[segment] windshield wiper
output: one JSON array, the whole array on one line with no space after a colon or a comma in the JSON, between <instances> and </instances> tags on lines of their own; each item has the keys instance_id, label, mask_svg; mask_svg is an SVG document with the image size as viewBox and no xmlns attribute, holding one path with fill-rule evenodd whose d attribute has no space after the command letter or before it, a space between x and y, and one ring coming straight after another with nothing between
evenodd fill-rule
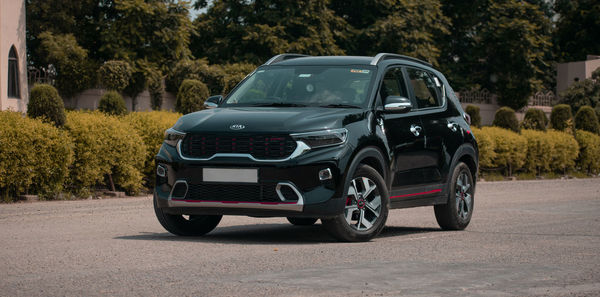
<instances>
[{"instance_id":1,"label":"windshield wiper","mask_svg":"<svg viewBox=\"0 0 600 297\"><path fill-rule=\"evenodd\" d=\"M345 104L330 104L326 105L323 105L318 107L331 108L354 108L358 109L362 108L360 106Z\"/></svg>"},{"instance_id":2,"label":"windshield wiper","mask_svg":"<svg viewBox=\"0 0 600 297\"><path fill-rule=\"evenodd\" d=\"M307 105L294 103L277 102L273 102L271 103L260 103L251 105L251 106L258 107L304 107Z\"/></svg>"}]
</instances>

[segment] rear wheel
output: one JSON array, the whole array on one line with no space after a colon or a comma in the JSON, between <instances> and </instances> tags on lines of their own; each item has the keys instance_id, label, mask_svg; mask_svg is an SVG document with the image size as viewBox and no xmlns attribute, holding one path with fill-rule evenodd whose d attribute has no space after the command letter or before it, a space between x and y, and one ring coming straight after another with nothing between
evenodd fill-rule
<instances>
[{"instance_id":1,"label":"rear wheel","mask_svg":"<svg viewBox=\"0 0 600 297\"><path fill-rule=\"evenodd\" d=\"M472 175L468 166L464 162L459 162L453 171L450 187L449 195L447 204L439 205L435 205L434 208L436 219L441 228L445 230L462 230L466 228L470 222L472 216L474 203L474 183Z\"/></svg>"},{"instance_id":2,"label":"rear wheel","mask_svg":"<svg viewBox=\"0 0 600 297\"><path fill-rule=\"evenodd\" d=\"M376 170L369 166L361 164L353 175L346 196L346 205L343 213L331 219L322 219L324 228L333 236L339 240L344 241L368 241L380 233L384 226L387 218L389 206L389 195L384 180Z\"/></svg>"},{"instance_id":3,"label":"rear wheel","mask_svg":"<svg viewBox=\"0 0 600 297\"><path fill-rule=\"evenodd\" d=\"M292 224L298 226L309 226L315 224L318 219L316 218L301 218L291 217L287 217L287 220Z\"/></svg>"},{"instance_id":4,"label":"rear wheel","mask_svg":"<svg viewBox=\"0 0 600 297\"><path fill-rule=\"evenodd\" d=\"M183 215L174 215L166 213L160 208L158 208L156 199L159 198L154 197L154 209L158 220L163 227L172 234L182 236L200 236L208 233L216 228L222 218L222 215L191 215L187 216Z\"/></svg>"}]
</instances>

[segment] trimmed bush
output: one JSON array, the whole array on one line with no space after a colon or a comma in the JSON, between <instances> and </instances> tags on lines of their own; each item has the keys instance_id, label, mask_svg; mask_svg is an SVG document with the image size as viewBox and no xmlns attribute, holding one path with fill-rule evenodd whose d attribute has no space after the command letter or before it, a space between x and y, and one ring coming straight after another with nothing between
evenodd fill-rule
<instances>
[{"instance_id":1,"label":"trimmed bush","mask_svg":"<svg viewBox=\"0 0 600 297\"><path fill-rule=\"evenodd\" d=\"M496 158L495 145L491 137L487 134L482 132L482 130L477 128L472 128L472 132L475 137L476 138L479 150L479 166L482 168L493 168L494 166L493 160Z\"/></svg>"},{"instance_id":2,"label":"trimmed bush","mask_svg":"<svg viewBox=\"0 0 600 297\"><path fill-rule=\"evenodd\" d=\"M224 75L223 82L223 86L222 94L227 94L240 82L257 67L251 64L241 63L235 63L233 64L227 64L223 66Z\"/></svg>"},{"instance_id":3,"label":"trimmed bush","mask_svg":"<svg viewBox=\"0 0 600 297\"><path fill-rule=\"evenodd\" d=\"M216 65L209 65L205 59L201 59L197 60L183 60L177 63L172 72L166 77L166 87L167 91L177 94L184 80L191 79L200 81L206 85L209 91L209 93L214 95L221 94L223 90L225 73L222 66Z\"/></svg>"},{"instance_id":4,"label":"trimmed bush","mask_svg":"<svg viewBox=\"0 0 600 297\"><path fill-rule=\"evenodd\" d=\"M523 129L537 130L542 131L546 131L546 127L548 124L548 119L543 111L539 109L531 108L527 110L524 119L521 125Z\"/></svg>"},{"instance_id":5,"label":"trimmed bush","mask_svg":"<svg viewBox=\"0 0 600 297\"><path fill-rule=\"evenodd\" d=\"M119 93L115 91L107 91L101 98L98 106L98 110L104 113L111 115L124 115L128 113L123 97Z\"/></svg>"},{"instance_id":6,"label":"trimmed bush","mask_svg":"<svg viewBox=\"0 0 600 297\"><path fill-rule=\"evenodd\" d=\"M513 172L523 167L525 163L525 159L527 154L527 140L522 136L512 131L496 127L483 127L478 134L484 134L490 137L494 145L494 151L495 155L491 162L493 167L501 168L505 168L507 176L511 176Z\"/></svg>"},{"instance_id":7,"label":"trimmed bush","mask_svg":"<svg viewBox=\"0 0 600 297\"><path fill-rule=\"evenodd\" d=\"M576 130L576 141L578 142L580 149L579 156L576 162L577 166L583 171L589 174L596 174L600 173L600 136L586 131L580 130Z\"/></svg>"},{"instance_id":8,"label":"trimmed bush","mask_svg":"<svg viewBox=\"0 0 600 297\"><path fill-rule=\"evenodd\" d=\"M519 127L519 123L516 117L515 112L512 108L504 106L506 107L502 107L496 111L493 123L492 125L494 126L511 130L515 132L519 132L520 128Z\"/></svg>"},{"instance_id":9,"label":"trimmed bush","mask_svg":"<svg viewBox=\"0 0 600 297\"><path fill-rule=\"evenodd\" d=\"M68 112L65 127L75 145L74 149L75 159L68 182L68 188L79 196L86 195L98 184L110 185L108 181L112 178L116 187L124 190L129 194L135 194L142 186L142 172L146 151L144 143L142 139L131 126L115 117L96 112Z\"/></svg>"},{"instance_id":10,"label":"trimmed bush","mask_svg":"<svg viewBox=\"0 0 600 297\"><path fill-rule=\"evenodd\" d=\"M102 86L110 90L123 91L129 84L133 74L133 70L131 66L125 61L112 60L104 63L98 70L98 77Z\"/></svg>"},{"instance_id":11,"label":"trimmed bush","mask_svg":"<svg viewBox=\"0 0 600 297\"><path fill-rule=\"evenodd\" d=\"M520 133L527 141L527 155L524 167L527 171L534 173L538 175L544 172L550 172L553 159L553 155L555 150L554 142L547 133L535 130L524 130Z\"/></svg>"},{"instance_id":12,"label":"trimmed bush","mask_svg":"<svg viewBox=\"0 0 600 297\"><path fill-rule=\"evenodd\" d=\"M45 198L53 198L61 191L64 182L68 175L68 169L73 161L73 145L67 134L63 131L38 119L24 118L21 113L4 111L0 113L0 172L0 194L5 200L23 194L37 194Z\"/></svg>"},{"instance_id":13,"label":"trimmed bush","mask_svg":"<svg viewBox=\"0 0 600 297\"><path fill-rule=\"evenodd\" d=\"M550 118L551 126L554 130L572 132L573 124L571 108L569 105L563 104L558 104L553 107Z\"/></svg>"},{"instance_id":14,"label":"trimmed bush","mask_svg":"<svg viewBox=\"0 0 600 297\"><path fill-rule=\"evenodd\" d=\"M548 136L554 143L554 149L552 155L553 159L550 166L553 170L566 174L567 171L575 166L575 161L578 155L579 151L579 147L577 142L571 133L564 132L552 130L546 132Z\"/></svg>"},{"instance_id":15,"label":"trimmed bush","mask_svg":"<svg viewBox=\"0 0 600 297\"><path fill-rule=\"evenodd\" d=\"M578 130L582 130L598 134L600 133L600 125L598 121L598 118L593 108L589 106L582 106L578 111L575 116L575 128Z\"/></svg>"},{"instance_id":16,"label":"trimmed bush","mask_svg":"<svg viewBox=\"0 0 600 297\"><path fill-rule=\"evenodd\" d=\"M148 188L153 187L155 182L154 159L162 144L165 130L173 126L181 115L182 114L164 111L154 111L150 112L133 112L122 119L136 130L137 134L141 136L147 149L144 164L144 168L143 172L145 176L145 183Z\"/></svg>"},{"instance_id":17,"label":"trimmed bush","mask_svg":"<svg viewBox=\"0 0 600 297\"><path fill-rule=\"evenodd\" d=\"M53 86L46 84L36 84L31 90L29 101L27 108L27 115L32 118L43 118L51 122L56 126L59 127L64 125L66 119L63 100L59 95L57 90Z\"/></svg>"},{"instance_id":18,"label":"trimmed bush","mask_svg":"<svg viewBox=\"0 0 600 297\"><path fill-rule=\"evenodd\" d=\"M477 127L481 127L481 121L480 108L477 106L471 105L467 105L465 111L470 117L471 119L471 125Z\"/></svg>"},{"instance_id":19,"label":"trimmed bush","mask_svg":"<svg viewBox=\"0 0 600 297\"><path fill-rule=\"evenodd\" d=\"M202 110L204 101L209 97L209 90L205 84L197 80L184 80L180 87L177 95L175 109L182 114L186 114L197 111Z\"/></svg>"}]
</instances>

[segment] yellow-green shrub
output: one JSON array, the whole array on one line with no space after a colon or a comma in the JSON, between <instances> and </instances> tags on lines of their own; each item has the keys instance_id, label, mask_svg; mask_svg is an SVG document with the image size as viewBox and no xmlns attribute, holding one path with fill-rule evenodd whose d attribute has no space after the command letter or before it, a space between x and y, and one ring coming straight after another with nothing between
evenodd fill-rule
<instances>
[{"instance_id":1,"label":"yellow-green shrub","mask_svg":"<svg viewBox=\"0 0 600 297\"><path fill-rule=\"evenodd\" d=\"M488 134L482 132L481 129L475 128L472 127L472 132L475 137L476 138L479 150L479 166L483 168L490 168L494 167L493 162L494 158L496 157L495 148L494 142Z\"/></svg>"},{"instance_id":2,"label":"yellow-green shrub","mask_svg":"<svg viewBox=\"0 0 600 297\"><path fill-rule=\"evenodd\" d=\"M517 170L524 166L527 153L527 140L522 136L509 130L497 127L483 127L479 134L484 134L489 136L494 144L494 151L496 155L492 160L492 166L500 168L505 167L508 175L512 175L512 172Z\"/></svg>"},{"instance_id":3,"label":"yellow-green shrub","mask_svg":"<svg viewBox=\"0 0 600 297\"><path fill-rule=\"evenodd\" d=\"M527 155L524 167L527 171L538 174L538 173L551 171L551 167L555 148L555 142L546 132L535 130L522 130L521 135L524 136L527 141Z\"/></svg>"},{"instance_id":4,"label":"yellow-green shrub","mask_svg":"<svg viewBox=\"0 0 600 297\"><path fill-rule=\"evenodd\" d=\"M577 164L581 169L589 174L591 173L596 174L600 173L600 136L593 133L581 130L576 130L576 141L578 142L580 149L579 156L577 160Z\"/></svg>"},{"instance_id":5,"label":"yellow-green shrub","mask_svg":"<svg viewBox=\"0 0 600 297\"><path fill-rule=\"evenodd\" d=\"M65 126L75 145L75 161L72 167L68 185L76 194L85 194L94 186L100 183L104 183L107 176L111 175L116 186L130 194L136 193L142 187L142 171L146 150L143 140L129 124L121 121L116 117L103 114L99 112L68 112Z\"/></svg>"},{"instance_id":6,"label":"yellow-green shrub","mask_svg":"<svg viewBox=\"0 0 600 297\"><path fill-rule=\"evenodd\" d=\"M25 118L21 113L4 111L0 113L0 162L0 193L4 198L24 194L37 194L46 198L51 198L61 191L65 179L68 175L68 169L73 160L72 144L67 134L50 124L37 119Z\"/></svg>"},{"instance_id":7,"label":"yellow-green shrub","mask_svg":"<svg viewBox=\"0 0 600 297\"><path fill-rule=\"evenodd\" d=\"M561 171L564 173L569 169L574 167L575 163L575 159L577 158L579 151L579 146L577 142L571 133L563 132L554 130L550 130L546 132L548 137L554 142L554 148L552 156L551 168L556 171Z\"/></svg>"},{"instance_id":8,"label":"yellow-green shrub","mask_svg":"<svg viewBox=\"0 0 600 297\"><path fill-rule=\"evenodd\" d=\"M163 141L165 130L173 126L181 114L165 111L154 111L150 112L133 112L122 119L133 127L142 138L145 144L147 150L146 153L143 172L145 176L146 184L148 187L152 187L154 183L154 159Z\"/></svg>"}]
</instances>

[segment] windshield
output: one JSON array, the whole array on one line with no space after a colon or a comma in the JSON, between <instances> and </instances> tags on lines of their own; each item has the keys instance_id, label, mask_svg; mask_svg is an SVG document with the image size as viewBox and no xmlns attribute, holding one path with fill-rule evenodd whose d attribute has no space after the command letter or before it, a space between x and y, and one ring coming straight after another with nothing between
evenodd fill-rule
<instances>
[{"instance_id":1,"label":"windshield","mask_svg":"<svg viewBox=\"0 0 600 297\"><path fill-rule=\"evenodd\" d=\"M271 66L260 68L231 93L223 105L228 106L287 106L291 107L304 106L341 107L363 107L367 105L367 95L375 68L367 66L346 66L342 67L328 66Z\"/></svg>"}]
</instances>

